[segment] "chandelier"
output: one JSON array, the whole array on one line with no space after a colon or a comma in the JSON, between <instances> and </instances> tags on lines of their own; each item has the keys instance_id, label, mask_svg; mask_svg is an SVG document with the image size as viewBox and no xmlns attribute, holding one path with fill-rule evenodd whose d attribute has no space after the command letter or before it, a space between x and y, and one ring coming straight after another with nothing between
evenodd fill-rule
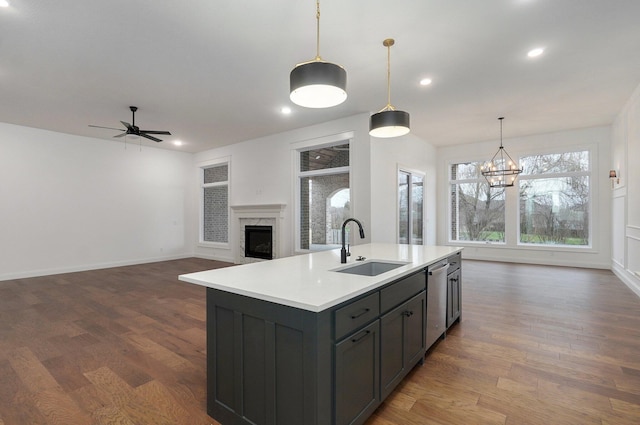
<instances>
[{"instance_id":1,"label":"chandelier","mask_svg":"<svg viewBox=\"0 0 640 425\"><path fill-rule=\"evenodd\" d=\"M485 177L491 188L498 188L514 186L516 178L523 170L522 168L518 168L514 161L506 151L503 146L502 137L504 116L499 118L500 124L500 146L498 150L491 160L481 166L481 174Z\"/></svg>"}]
</instances>

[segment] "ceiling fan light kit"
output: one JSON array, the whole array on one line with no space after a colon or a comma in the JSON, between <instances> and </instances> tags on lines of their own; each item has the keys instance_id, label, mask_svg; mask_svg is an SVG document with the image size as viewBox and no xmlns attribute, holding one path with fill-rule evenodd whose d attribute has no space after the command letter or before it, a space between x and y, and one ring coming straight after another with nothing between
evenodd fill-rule
<instances>
[{"instance_id":1,"label":"ceiling fan light kit","mask_svg":"<svg viewBox=\"0 0 640 425\"><path fill-rule=\"evenodd\" d=\"M317 24L316 39L316 56L313 60L296 65L290 74L290 98L292 102L300 106L311 108L326 108L335 106L344 102L347 98L346 83L347 78L345 69L338 65L328 62L322 60L319 53L320 27L320 11L319 0L316 0L316 20Z\"/></svg>"},{"instance_id":2,"label":"ceiling fan light kit","mask_svg":"<svg viewBox=\"0 0 640 425\"><path fill-rule=\"evenodd\" d=\"M410 116L408 112L396 110L391 104L390 87L390 47L396 43L393 39L384 39L383 44L387 49L388 56L387 61L387 105L380 112L373 114L370 118L370 129L369 134L374 137L386 138L398 137L410 133Z\"/></svg>"}]
</instances>

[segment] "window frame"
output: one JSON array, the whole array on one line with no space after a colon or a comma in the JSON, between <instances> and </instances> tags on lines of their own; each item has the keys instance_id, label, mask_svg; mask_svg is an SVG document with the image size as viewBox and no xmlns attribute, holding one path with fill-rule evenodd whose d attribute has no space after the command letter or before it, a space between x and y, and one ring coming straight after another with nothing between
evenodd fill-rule
<instances>
[{"instance_id":1,"label":"window frame","mask_svg":"<svg viewBox=\"0 0 640 425\"><path fill-rule=\"evenodd\" d=\"M516 230L515 239L517 247L526 249L583 252L588 251L594 251L594 207L595 189L594 168L597 168L595 159L597 154L595 146L582 146L578 145L559 149L548 149L531 152L522 153L517 157L518 165L523 158L539 155L551 155L587 151L589 156L588 171L566 172L557 172L545 174L535 174L533 175L521 173L516 181L517 185L516 214ZM562 178L571 177L588 177L589 181L589 186L588 213L589 217L588 226L588 245L553 244L542 244L521 242L521 201L520 182L523 180L537 180Z\"/></svg>"},{"instance_id":2,"label":"window frame","mask_svg":"<svg viewBox=\"0 0 640 425\"><path fill-rule=\"evenodd\" d=\"M198 164L199 198L199 220L198 245L204 247L223 248L230 249L231 221L231 157L225 157L203 162ZM204 240L204 194L206 188L215 187L222 187L227 186L227 242L222 242L208 241ZM204 183L204 177L205 169L217 167L227 165L227 180L222 182Z\"/></svg>"},{"instance_id":3,"label":"window frame","mask_svg":"<svg viewBox=\"0 0 640 425\"><path fill-rule=\"evenodd\" d=\"M426 190L426 173L424 172L400 165L397 165L396 177L397 179L400 173L404 173L409 175L411 183L413 176L418 176L422 178L422 188L423 192L422 203L422 245L426 245L426 204L425 200ZM400 196L399 181L396 181L396 212L397 216L396 225L396 240L400 245ZM408 211L408 232L409 240L408 244L412 244L413 229L412 210L412 201L411 190L408 190L408 202L409 206Z\"/></svg>"},{"instance_id":4,"label":"window frame","mask_svg":"<svg viewBox=\"0 0 640 425\"><path fill-rule=\"evenodd\" d=\"M487 155L491 156L490 148L485 154L474 153L468 156L451 155L443 161L444 167L440 169L444 176L447 206L446 207L446 228L441 228L446 240L443 244L452 246L483 247L494 249L505 249L548 252L569 253L597 253L601 238L601 226L598 222L602 213L600 206L596 203L600 198L601 182L597 177L601 168L598 144L593 142L567 143L557 147L545 146L535 149L530 146L519 148L510 146L509 152L515 162L520 163L520 158L528 156L583 151L589 151L590 173L590 185L589 189L590 201L589 212L590 216L589 225L590 245L554 245L520 244L519 239L520 226L519 222L520 216L519 176L516 181L517 187L517 195L511 194L511 188L506 188L505 201L505 243L466 241L451 240L451 201L450 180L451 165L460 163L479 162L485 162Z\"/></svg>"},{"instance_id":5,"label":"window frame","mask_svg":"<svg viewBox=\"0 0 640 425\"><path fill-rule=\"evenodd\" d=\"M468 160L452 160L448 161L445 169L447 186L446 185L447 197L447 236L448 244L457 245L503 247L507 246L509 240L507 220L508 220L507 195L506 190L504 197L504 221L505 225L503 241L485 241L465 240L453 239L451 230L452 226L452 201L451 184L475 183L480 182L489 185L484 176L480 175L472 179L467 178L463 179L451 179L451 169L453 165L459 164L474 163L482 164L487 161L483 159L470 159Z\"/></svg>"},{"instance_id":6,"label":"window frame","mask_svg":"<svg viewBox=\"0 0 640 425\"><path fill-rule=\"evenodd\" d=\"M301 180L306 177L318 176L349 173L349 189L353 188L352 156L353 152L354 132L351 131L297 142L291 144L292 166L292 188L293 192L292 196L294 208L293 230L292 235L294 239L294 253L309 253L315 251L301 248L301 199L300 195L301 191ZM300 159L300 153L306 151L334 146L342 145L349 144L349 166L338 167L334 168L309 171L300 171L301 166ZM350 192L350 200L352 212L354 208L353 192Z\"/></svg>"}]
</instances>

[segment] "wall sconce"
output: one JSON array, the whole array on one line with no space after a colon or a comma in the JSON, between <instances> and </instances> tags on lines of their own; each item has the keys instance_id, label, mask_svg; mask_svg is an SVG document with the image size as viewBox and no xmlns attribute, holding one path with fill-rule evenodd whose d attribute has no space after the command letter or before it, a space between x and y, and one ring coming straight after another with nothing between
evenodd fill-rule
<instances>
[{"instance_id":1,"label":"wall sconce","mask_svg":"<svg viewBox=\"0 0 640 425\"><path fill-rule=\"evenodd\" d=\"M620 184L620 180L617 174L616 170L610 170L609 175L609 177L611 181L611 188L614 189L614 184Z\"/></svg>"}]
</instances>

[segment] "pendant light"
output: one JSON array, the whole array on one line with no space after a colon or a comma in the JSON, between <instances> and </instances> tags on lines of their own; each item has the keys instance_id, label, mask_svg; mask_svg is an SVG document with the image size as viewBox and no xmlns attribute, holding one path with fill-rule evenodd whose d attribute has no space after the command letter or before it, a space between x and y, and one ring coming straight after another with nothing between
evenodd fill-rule
<instances>
[{"instance_id":1,"label":"pendant light","mask_svg":"<svg viewBox=\"0 0 640 425\"><path fill-rule=\"evenodd\" d=\"M290 74L290 97L291 101L298 105L309 108L326 108L335 106L344 102L347 98L346 87L346 71L341 66L321 60L319 49L320 43L320 11L319 0L316 1L317 11L316 15L317 27L317 50L315 59L302 63L296 65Z\"/></svg>"},{"instance_id":2,"label":"pendant light","mask_svg":"<svg viewBox=\"0 0 640 425\"><path fill-rule=\"evenodd\" d=\"M370 135L375 137L388 138L401 136L410 132L410 117L408 112L396 110L391 104L390 95L390 48L396 42L392 39L384 39L383 44L388 49L387 72L387 105L380 112L373 114L370 118Z\"/></svg>"},{"instance_id":3,"label":"pendant light","mask_svg":"<svg viewBox=\"0 0 640 425\"><path fill-rule=\"evenodd\" d=\"M503 121L504 117L500 117L500 145L499 149L489 162L484 164L481 168L481 174L485 177L491 188L495 188L510 187L514 186L517 175L521 173L523 169L518 167L503 147L502 139L503 127Z\"/></svg>"}]
</instances>

